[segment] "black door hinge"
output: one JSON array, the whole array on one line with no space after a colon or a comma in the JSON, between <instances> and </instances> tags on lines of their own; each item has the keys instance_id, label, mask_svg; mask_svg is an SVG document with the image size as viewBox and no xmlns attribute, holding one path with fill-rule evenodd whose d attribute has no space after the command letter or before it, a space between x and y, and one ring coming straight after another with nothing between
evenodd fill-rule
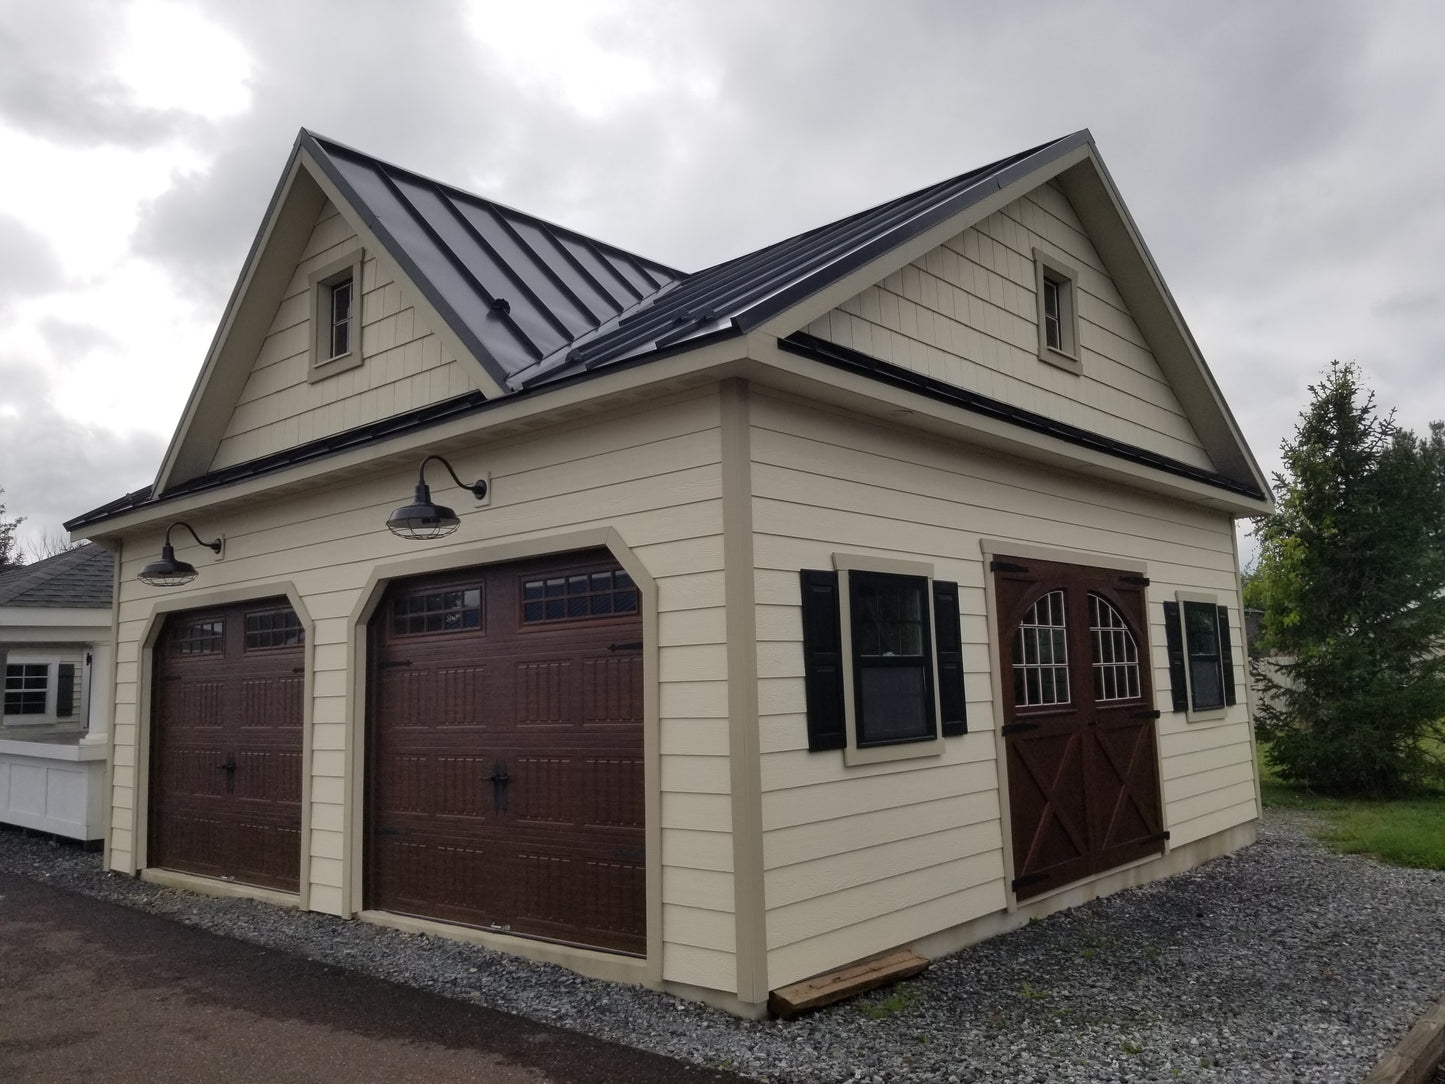
<instances>
[{"instance_id":1,"label":"black door hinge","mask_svg":"<svg viewBox=\"0 0 1445 1084\"><path fill-rule=\"evenodd\" d=\"M1143 719L1157 719L1161 717L1161 712L1157 709L1151 710L1142 710L1132 714L1132 718Z\"/></svg>"},{"instance_id":2,"label":"black door hinge","mask_svg":"<svg viewBox=\"0 0 1445 1084\"><path fill-rule=\"evenodd\" d=\"M1040 724L1029 722L1019 722L1017 723L1007 724L1001 727L1001 734L1006 735L1033 730L1039 728Z\"/></svg>"},{"instance_id":3,"label":"black door hinge","mask_svg":"<svg viewBox=\"0 0 1445 1084\"><path fill-rule=\"evenodd\" d=\"M1120 582L1145 587L1150 586L1151 580L1147 577L1138 575L1120 576Z\"/></svg>"},{"instance_id":4,"label":"black door hinge","mask_svg":"<svg viewBox=\"0 0 1445 1084\"><path fill-rule=\"evenodd\" d=\"M1004 561L995 560L990 562L990 571L997 572L1026 573L1030 569L1026 566Z\"/></svg>"},{"instance_id":5,"label":"black door hinge","mask_svg":"<svg viewBox=\"0 0 1445 1084\"><path fill-rule=\"evenodd\" d=\"M1011 888L1015 893L1021 888L1047 880L1051 874L1045 872L1040 872L1015 878L1011 883Z\"/></svg>"}]
</instances>

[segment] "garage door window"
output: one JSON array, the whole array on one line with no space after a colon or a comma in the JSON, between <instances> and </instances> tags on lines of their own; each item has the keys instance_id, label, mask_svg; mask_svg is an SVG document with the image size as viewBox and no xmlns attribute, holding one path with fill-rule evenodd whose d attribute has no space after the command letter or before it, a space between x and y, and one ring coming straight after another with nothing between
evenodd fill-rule
<instances>
[{"instance_id":1,"label":"garage door window","mask_svg":"<svg viewBox=\"0 0 1445 1084\"><path fill-rule=\"evenodd\" d=\"M254 612L245 615L245 648L247 652L299 646L304 643L304 630L297 615L289 608Z\"/></svg>"},{"instance_id":2,"label":"garage door window","mask_svg":"<svg viewBox=\"0 0 1445 1084\"><path fill-rule=\"evenodd\" d=\"M393 636L411 636L480 630L483 620L480 586L442 590L424 591L398 597L392 606L391 631Z\"/></svg>"},{"instance_id":3,"label":"garage door window","mask_svg":"<svg viewBox=\"0 0 1445 1084\"><path fill-rule=\"evenodd\" d=\"M525 580L522 586L522 622L528 625L615 615L632 615L638 611L638 592L629 574L620 568L608 571L572 574Z\"/></svg>"},{"instance_id":4,"label":"garage door window","mask_svg":"<svg viewBox=\"0 0 1445 1084\"><path fill-rule=\"evenodd\" d=\"M221 618L208 618L179 626L171 637L171 654L178 656L221 654L224 649L223 631L224 623Z\"/></svg>"}]
</instances>

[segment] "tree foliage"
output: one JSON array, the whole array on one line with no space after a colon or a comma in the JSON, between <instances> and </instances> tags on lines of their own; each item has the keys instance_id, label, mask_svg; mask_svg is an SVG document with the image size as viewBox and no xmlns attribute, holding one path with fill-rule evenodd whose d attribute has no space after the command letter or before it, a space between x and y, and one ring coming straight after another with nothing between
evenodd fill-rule
<instances>
[{"instance_id":1,"label":"tree foliage","mask_svg":"<svg viewBox=\"0 0 1445 1084\"><path fill-rule=\"evenodd\" d=\"M15 534L16 529L24 518L7 519L5 506L0 503L0 570L24 563ZM0 496L5 491L0 488Z\"/></svg>"},{"instance_id":2,"label":"tree foliage","mask_svg":"<svg viewBox=\"0 0 1445 1084\"><path fill-rule=\"evenodd\" d=\"M1439 742L1445 738L1445 482L1445 428L1434 422L1426 439L1396 426L1392 415L1380 415L1356 365L1335 363L1311 392L1292 441L1283 444L1284 472L1275 476L1276 512L1256 523L1262 558L1252 578L1251 595L1265 609L1263 649L1273 656L1274 666L1256 668L1262 691L1258 726L1279 776L1328 792L1386 796L1409 792L1442 780Z\"/></svg>"}]
</instances>

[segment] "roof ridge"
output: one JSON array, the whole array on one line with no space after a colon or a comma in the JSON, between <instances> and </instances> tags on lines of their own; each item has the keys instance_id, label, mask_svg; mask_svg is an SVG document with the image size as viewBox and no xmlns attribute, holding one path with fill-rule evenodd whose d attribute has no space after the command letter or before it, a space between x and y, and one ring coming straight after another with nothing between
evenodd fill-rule
<instances>
[{"instance_id":1,"label":"roof ridge","mask_svg":"<svg viewBox=\"0 0 1445 1084\"><path fill-rule=\"evenodd\" d=\"M467 201L483 204L565 235L631 259L654 265L674 276L688 276L688 272L673 267L660 261L557 223L491 198L368 153L303 127L300 132L322 147L382 166L388 171L436 188Z\"/></svg>"}]
</instances>

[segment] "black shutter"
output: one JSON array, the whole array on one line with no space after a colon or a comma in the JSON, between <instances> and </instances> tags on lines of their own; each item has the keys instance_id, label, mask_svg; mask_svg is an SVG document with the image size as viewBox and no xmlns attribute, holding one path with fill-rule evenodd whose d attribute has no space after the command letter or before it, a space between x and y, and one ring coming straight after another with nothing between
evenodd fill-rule
<instances>
[{"instance_id":1,"label":"black shutter","mask_svg":"<svg viewBox=\"0 0 1445 1084\"><path fill-rule=\"evenodd\" d=\"M843 660L841 645L838 576L836 572L820 570L801 570L801 580L805 689L809 750L814 751L845 748L846 744L844 705Z\"/></svg>"},{"instance_id":2,"label":"black shutter","mask_svg":"<svg viewBox=\"0 0 1445 1084\"><path fill-rule=\"evenodd\" d=\"M74 698L75 686L75 665L61 663L58 667L57 693L56 710L57 718L69 718L75 714Z\"/></svg>"},{"instance_id":3,"label":"black shutter","mask_svg":"<svg viewBox=\"0 0 1445 1084\"><path fill-rule=\"evenodd\" d=\"M1185 711L1188 705L1185 669L1185 660L1180 619L1179 603L1165 601L1163 605L1166 630L1166 640L1172 699L1172 710L1176 712Z\"/></svg>"},{"instance_id":4,"label":"black shutter","mask_svg":"<svg viewBox=\"0 0 1445 1084\"><path fill-rule=\"evenodd\" d=\"M1236 705L1236 692L1228 611L1227 607L1219 606L1217 610L1219 647L1225 705Z\"/></svg>"},{"instance_id":5,"label":"black shutter","mask_svg":"<svg viewBox=\"0 0 1445 1084\"><path fill-rule=\"evenodd\" d=\"M958 590L956 583L935 580L932 584L939 697L941 713L941 733L945 736L961 735L967 732Z\"/></svg>"}]
</instances>

